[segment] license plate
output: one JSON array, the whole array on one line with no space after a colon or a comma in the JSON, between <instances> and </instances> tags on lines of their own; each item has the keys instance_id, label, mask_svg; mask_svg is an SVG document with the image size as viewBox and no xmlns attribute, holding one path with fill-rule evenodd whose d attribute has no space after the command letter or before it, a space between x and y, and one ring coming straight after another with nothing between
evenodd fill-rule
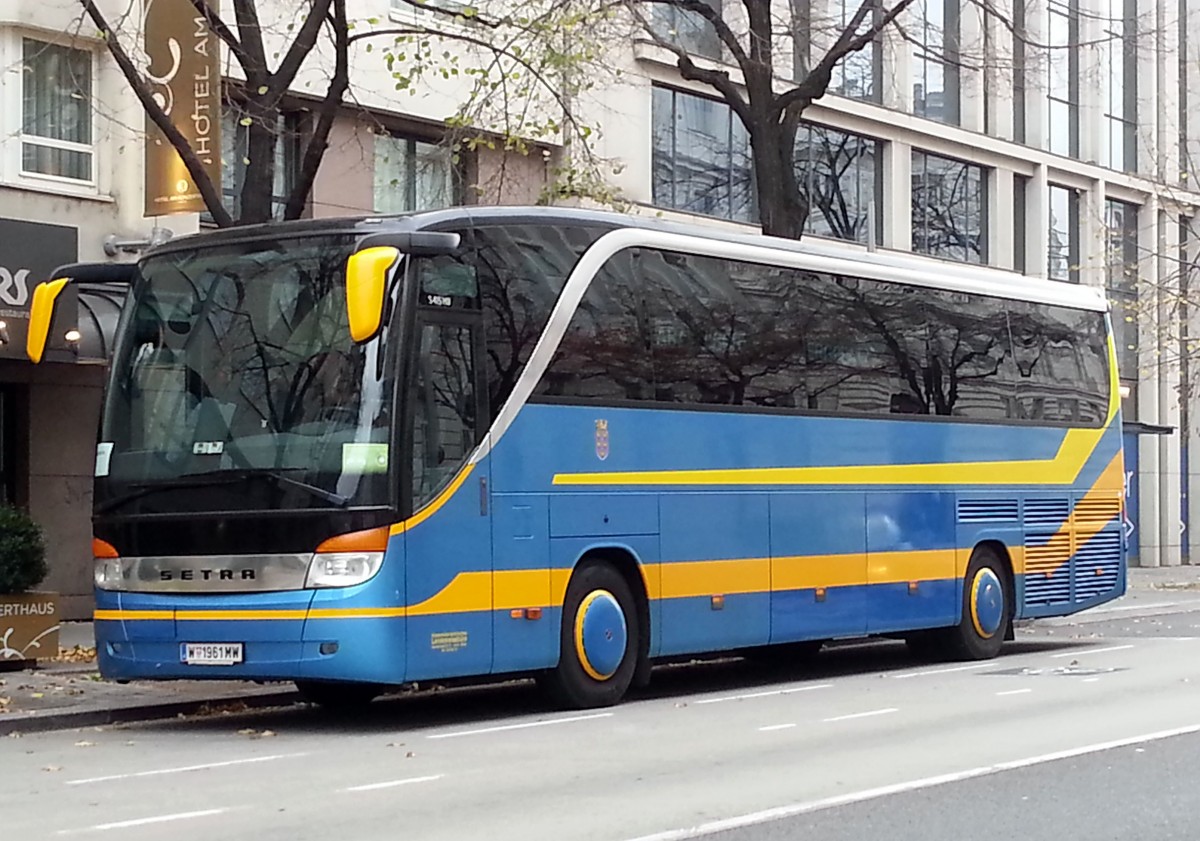
<instances>
[{"instance_id":1,"label":"license plate","mask_svg":"<svg viewBox=\"0 0 1200 841\"><path fill-rule=\"evenodd\" d=\"M232 665L242 663L244 656L243 643L182 643L180 652L181 662L190 665Z\"/></svg>"}]
</instances>

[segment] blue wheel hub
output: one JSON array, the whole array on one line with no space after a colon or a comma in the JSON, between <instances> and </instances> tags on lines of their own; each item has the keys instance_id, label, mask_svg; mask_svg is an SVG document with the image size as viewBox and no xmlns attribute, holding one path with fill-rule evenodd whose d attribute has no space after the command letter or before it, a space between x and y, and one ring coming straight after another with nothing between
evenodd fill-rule
<instances>
[{"instance_id":1,"label":"blue wheel hub","mask_svg":"<svg viewBox=\"0 0 1200 841\"><path fill-rule=\"evenodd\" d=\"M611 678L619 668L624 657L627 643L627 628L624 614L617 599L608 590L594 590L582 600L576 613L574 634L577 657L585 672L595 680L602 681Z\"/></svg>"},{"instance_id":2,"label":"blue wheel hub","mask_svg":"<svg viewBox=\"0 0 1200 841\"><path fill-rule=\"evenodd\" d=\"M980 637L990 639L1000 630L1005 615L1004 592L1002 582L992 569L985 568L978 571L972 582L970 599L971 615L974 627Z\"/></svg>"}]
</instances>

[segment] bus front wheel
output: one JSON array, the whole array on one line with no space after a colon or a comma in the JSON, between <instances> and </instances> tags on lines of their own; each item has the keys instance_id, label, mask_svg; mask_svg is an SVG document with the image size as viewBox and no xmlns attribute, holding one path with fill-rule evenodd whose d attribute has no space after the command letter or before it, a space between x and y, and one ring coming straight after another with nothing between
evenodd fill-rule
<instances>
[{"instance_id":1,"label":"bus front wheel","mask_svg":"<svg viewBox=\"0 0 1200 841\"><path fill-rule=\"evenodd\" d=\"M603 561L589 561L580 566L571 578L564 600L560 633L560 657L557 667L543 676L542 684L557 703L570 708L585 708L609 706L618 702L625 694L633 679L638 657L637 647L640 636L636 603L626 580L612 565Z\"/></svg>"}]
</instances>

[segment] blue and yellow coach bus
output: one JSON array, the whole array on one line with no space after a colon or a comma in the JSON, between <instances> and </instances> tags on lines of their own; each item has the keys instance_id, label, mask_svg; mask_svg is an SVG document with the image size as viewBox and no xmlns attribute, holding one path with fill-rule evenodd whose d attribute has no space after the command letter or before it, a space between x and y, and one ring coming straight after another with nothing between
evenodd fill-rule
<instances>
[{"instance_id":1,"label":"blue and yellow coach bus","mask_svg":"<svg viewBox=\"0 0 1200 841\"><path fill-rule=\"evenodd\" d=\"M1121 596L1125 587L1119 399L1107 305L1099 291L966 266L738 235L582 210L462 208L397 217L310 221L222 231L163 244L127 270L131 288L112 362L95 468L96 635L102 674L113 679L228 678L295 681L310 698L327 704L366 700L386 686L422 680L507 674L537 674L565 706L614 704L661 659L702 652L764 650L796 657L835 637L901 636L920 654L972 659L996 656L1016 619L1069 614ZM97 269L74 265L38 288L28 353L41 358L59 289Z\"/></svg>"}]
</instances>

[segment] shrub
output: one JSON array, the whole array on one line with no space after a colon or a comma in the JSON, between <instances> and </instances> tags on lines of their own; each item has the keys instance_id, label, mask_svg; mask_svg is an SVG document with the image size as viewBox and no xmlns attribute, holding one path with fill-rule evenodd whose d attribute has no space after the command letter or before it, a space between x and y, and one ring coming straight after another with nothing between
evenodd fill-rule
<instances>
[{"instance_id":1,"label":"shrub","mask_svg":"<svg viewBox=\"0 0 1200 841\"><path fill-rule=\"evenodd\" d=\"M45 560L45 548L41 529L26 513L14 508L0 506L0 594L11 594L24 592L35 587L43 581L48 572Z\"/></svg>"}]
</instances>

